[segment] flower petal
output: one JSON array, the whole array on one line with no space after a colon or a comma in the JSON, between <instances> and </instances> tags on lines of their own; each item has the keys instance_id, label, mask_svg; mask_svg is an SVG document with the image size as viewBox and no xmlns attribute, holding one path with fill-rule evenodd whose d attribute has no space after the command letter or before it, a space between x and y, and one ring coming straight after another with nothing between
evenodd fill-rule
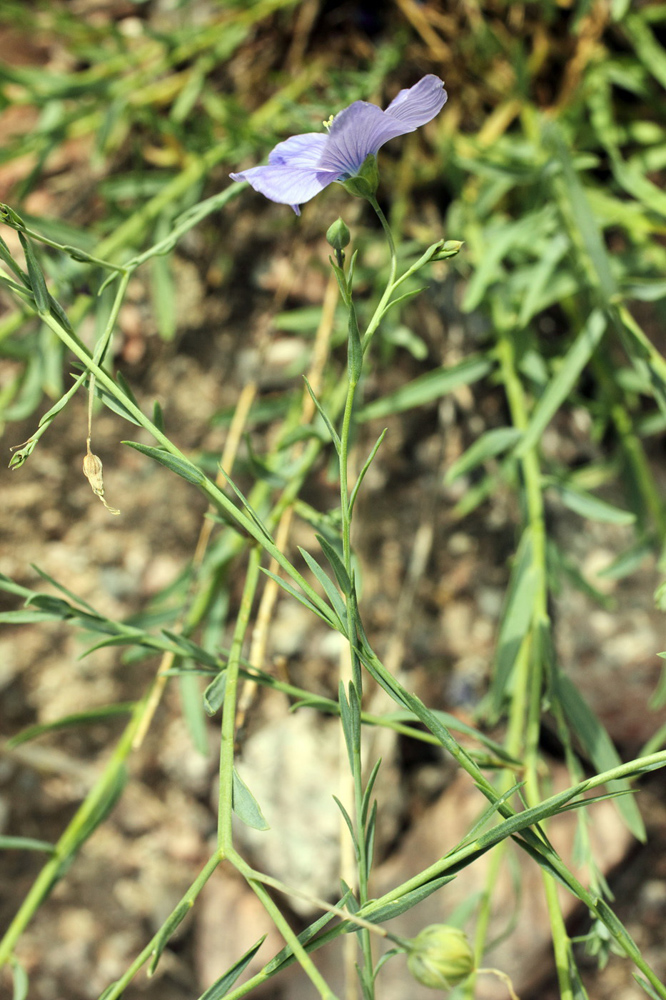
<instances>
[{"instance_id":1,"label":"flower petal","mask_svg":"<svg viewBox=\"0 0 666 1000\"><path fill-rule=\"evenodd\" d=\"M357 101L342 111L335 117L331 126L326 147L319 164L322 169L338 170L338 177L356 175L368 154L375 154L386 141L406 132L415 130L409 125L405 126L401 121L390 117L377 106L367 102Z\"/></svg>"},{"instance_id":2,"label":"flower petal","mask_svg":"<svg viewBox=\"0 0 666 1000\"><path fill-rule=\"evenodd\" d=\"M308 133L291 137L275 146L269 155L268 160L270 165L278 165L309 168L316 168L319 162L328 141L328 136L323 133Z\"/></svg>"},{"instance_id":3,"label":"flower petal","mask_svg":"<svg viewBox=\"0 0 666 1000\"><path fill-rule=\"evenodd\" d=\"M236 181L247 181L254 189L274 202L291 205L298 215L297 206L310 200L338 176L334 171L317 171L312 167L297 167L281 164L270 164L266 166L258 166L239 173L231 173L231 178Z\"/></svg>"},{"instance_id":4,"label":"flower petal","mask_svg":"<svg viewBox=\"0 0 666 1000\"><path fill-rule=\"evenodd\" d=\"M386 114L404 123L406 131L411 131L432 120L439 112L447 100L448 95L444 87L443 81L433 74L428 74L412 87L401 90L386 110Z\"/></svg>"}]
</instances>

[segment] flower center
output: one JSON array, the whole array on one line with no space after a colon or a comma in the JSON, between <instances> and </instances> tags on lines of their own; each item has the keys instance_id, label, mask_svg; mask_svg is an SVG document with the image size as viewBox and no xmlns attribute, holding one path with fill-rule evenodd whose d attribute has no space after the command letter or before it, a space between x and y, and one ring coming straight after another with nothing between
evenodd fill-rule
<instances>
[{"instance_id":1,"label":"flower center","mask_svg":"<svg viewBox=\"0 0 666 1000\"><path fill-rule=\"evenodd\" d=\"M334 115L332 113L329 118L322 123L327 132L331 130L330 129L334 119Z\"/></svg>"}]
</instances>

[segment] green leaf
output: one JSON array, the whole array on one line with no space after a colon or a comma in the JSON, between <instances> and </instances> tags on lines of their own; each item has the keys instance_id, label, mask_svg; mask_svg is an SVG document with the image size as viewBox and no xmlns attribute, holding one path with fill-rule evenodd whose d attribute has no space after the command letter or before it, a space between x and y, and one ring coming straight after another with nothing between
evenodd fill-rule
<instances>
[{"instance_id":1,"label":"green leaf","mask_svg":"<svg viewBox=\"0 0 666 1000\"><path fill-rule=\"evenodd\" d=\"M502 427L487 431L470 446L465 453L452 464L445 475L445 482L450 483L485 461L502 453L513 446L522 436L522 431L514 427Z\"/></svg>"},{"instance_id":2,"label":"green leaf","mask_svg":"<svg viewBox=\"0 0 666 1000\"><path fill-rule=\"evenodd\" d=\"M246 514L255 526L262 537L270 543L273 543L270 533L258 514L231 477L230 477L220 465L220 470L223 474L229 487L232 489L240 501Z\"/></svg>"},{"instance_id":3,"label":"green leaf","mask_svg":"<svg viewBox=\"0 0 666 1000\"><path fill-rule=\"evenodd\" d=\"M400 898L380 906L368 913L363 914L364 918L374 923L379 924L398 916L415 906L440 888L454 879L455 875L445 875L429 881L422 886L408 892Z\"/></svg>"},{"instance_id":4,"label":"green leaf","mask_svg":"<svg viewBox=\"0 0 666 1000\"><path fill-rule=\"evenodd\" d=\"M49 722L35 724L25 728L7 741L7 747L12 748L20 745L46 733L75 726L93 724L121 715L126 715L132 712L135 707L134 703L118 703L107 706L103 706L78 713L74 713Z\"/></svg>"},{"instance_id":5,"label":"green leaf","mask_svg":"<svg viewBox=\"0 0 666 1000\"><path fill-rule=\"evenodd\" d=\"M584 491L572 488L571 486L551 481L547 483L549 489L556 493L564 505L569 509L583 517L596 521L621 525L629 525L635 523L636 517L632 512L616 507Z\"/></svg>"},{"instance_id":6,"label":"green leaf","mask_svg":"<svg viewBox=\"0 0 666 1000\"><path fill-rule=\"evenodd\" d=\"M171 937L193 907L193 900L184 900L179 903L160 929L151 953L152 957L147 972L148 978L152 978L157 968L159 960Z\"/></svg>"},{"instance_id":7,"label":"green leaf","mask_svg":"<svg viewBox=\"0 0 666 1000\"><path fill-rule=\"evenodd\" d=\"M361 408L356 418L361 422L394 414L436 401L462 385L468 385L482 378L492 370L493 364L489 359L480 355L475 355L450 368L442 367L418 377L400 388Z\"/></svg>"},{"instance_id":8,"label":"green leaf","mask_svg":"<svg viewBox=\"0 0 666 1000\"><path fill-rule=\"evenodd\" d=\"M153 459L193 485L202 486L207 477L192 463L158 448L127 440L122 443L131 447L143 454Z\"/></svg>"},{"instance_id":9,"label":"green leaf","mask_svg":"<svg viewBox=\"0 0 666 1000\"><path fill-rule=\"evenodd\" d=\"M173 340L176 332L176 299L170 261L167 256L157 255L151 260L151 293L157 325L160 337L167 342Z\"/></svg>"},{"instance_id":10,"label":"green leaf","mask_svg":"<svg viewBox=\"0 0 666 1000\"><path fill-rule=\"evenodd\" d=\"M367 472L381 445L388 430L384 429L377 440L375 444L359 474L350 496L349 503L349 512L351 516L359 490Z\"/></svg>"},{"instance_id":11,"label":"green leaf","mask_svg":"<svg viewBox=\"0 0 666 1000\"><path fill-rule=\"evenodd\" d=\"M621 579L631 574L636 571L647 556L650 555L653 549L651 545L643 539L640 539L627 550L619 555L604 569L597 572L598 578Z\"/></svg>"},{"instance_id":12,"label":"green leaf","mask_svg":"<svg viewBox=\"0 0 666 1000\"><path fill-rule=\"evenodd\" d=\"M373 787L381 765L381 758L379 758L375 764L371 773L364 791L362 800L361 817L362 822L365 826L367 819L368 811L371 799Z\"/></svg>"},{"instance_id":13,"label":"green leaf","mask_svg":"<svg viewBox=\"0 0 666 1000\"><path fill-rule=\"evenodd\" d=\"M204 757L209 755L208 731L201 694L201 686L198 676L192 672L184 672L179 678L178 682L180 690L182 709L188 732L194 748Z\"/></svg>"},{"instance_id":14,"label":"green leaf","mask_svg":"<svg viewBox=\"0 0 666 1000\"><path fill-rule=\"evenodd\" d=\"M569 396L583 369L598 346L607 328L607 319L600 310L594 310L590 315L585 325L562 360L557 372L538 401L522 440L516 449L515 456L523 456L537 444L550 421Z\"/></svg>"},{"instance_id":15,"label":"green leaf","mask_svg":"<svg viewBox=\"0 0 666 1000\"><path fill-rule=\"evenodd\" d=\"M37 572L40 577L66 596L75 604L77 604L84 608L93 615L98 616L97 610L91 605L66 587L35 564L31 562L31 567Z\"/></svg>"},{"instance_id":16,"label":"green leaf","mask_svg":"<svg viewBox=\"0 0 666 1000\"><path fill-rule=\"evenodd\" d=\"M304 378L307 390L316 408L328 431L337 453L340 454L341 443L339 436L325 411L319 401L305 375Z\"/></svg>"},{"instance_id":17,"label":"green leaf","mask_svg":"<svg viewBox=\"0 0 666 1000\"><path fill-rule=\"evenodd\" d=\"M366 870L370 871L372 867L374 852L374 846L376 829L377 809L377 800L374 800L367 826L364 845L365 849L365 860Z\"/></svg>"},{"instance_id":18,"label":"green leaf","mask_svg":"<svg viewBox=\"0 0 666 1000\"><path fill-rule=\"evenodd\" d=\"M519 651L532 622L536 584L536 575L532 563L532 549L530 531L526 529L521 540L516 557L501 625L495 658L494 673L490 691L494 713L499 713L506 691L507 685Z\"/></svg>"},{"instance_id":19,"label":"green leaf","mask_svg":"<svg viewBox=\"0 0 666 1000\"><path fill-rule=\"evenodd\" d=\"M267 935L263 935L259 940L200 996L197 1000L221 1000L227 993L242 973L250 963L261 947Z\"/></svg>"},{"instance_id":20,"label":"green leaf","mask_svg":"<svg viewBox=\"0 0 666 1000\"><path fill-rule=\"evenodd\" d=\"M55 846L48 842L35 839L17 836L8 836L0 835L0 849L5 850L28 850L32 851L45 852L49 854L54 854L56 850Z\"/></svg>"},{"instance_id":21,"label":"green leaf","mask_svg":"<svg viewBox=\"0 0 666 1000\"><path fill-rule=\"evenodd\" d=\"M76 831L74 841L70 844L68 856L64 858L59 877L64 873L81 845L87 841L97 828L107 817L114 808L124 789L128 776L126 766L121 763L109 777L108 783L101 790L100 794L86 814L83 821Z\"/></svg>"},{"instance_id":22,"label":"green leaf","mask_svg":"<svg viewBox=\"0 0 666 1000\"><path fill-rule=\"evenodd\" d=\"M568 200L566 216L579 235L603 299L608 303L616 293L617 289L610 262L599 225L591 208L585 191L566 145L559 124L549 120L544 127L544 143L552 147L560 162L564 184L564 194Z\"/></svg>"},{"instance_id":23,"label":"green leaf","mask_svg":"<svg viewBox=\"0 0 666 1000\"><path fill-rule=\"evenodd\" d=\"M12 1000L28 1000L29 979L27 973L16 957L12 954L10 961L12 971L13 985L13 996Z\"/></svg>"},{"instance_id":24,"label":"green leaf","mask_svg":"<svg viewBox=\"0 0 666 1000\"><path fill-rule=\"evenodd\" d=\"M344 805L336 795L333 795L332 797L339 809L347 827L353 844L357 862L359 859L359 854L358 845L355 834L353 823Z\"/></svg>"},{"instance_id":25,"label":"green leaf","mask_svg":"<svg viewBox=\"0 0 666 1000\"><path fill-rule=\"evenodd\" d=\"M621 760L607 732L571 680L560 671L553 680L553 696L558 698L568 722L584 750L599 773L621 765ZM617 802L617 807L628 829L639 841L644 842L646 837L644 825L635 800L630 796L622 796ZM624 791L630 789L629 783L623 779L608 783L609 791Z\"/></svg>"},{"instance_id":26,"label":"green leaf","mask_svg":"<svg viewBox=\"0 0 666 1000\"><path fill-rule=\"evenodd\" d=\"M31 242L24 233L18 230L18 236L25 254L28 276L37 312L43 315L51 313L50 299L42 269L38 261Z\"/></svg>"},{"instance_id":27,"label":"green leaf","mask_svg":"<svg viewBox=\"0 0 666 1000\"><path fill-rule=\"evenodd\" d=\"M350 595L352 591L352 584L339 553L326 537L321 534L317 533L315 537L320 544L323 551L333 571L342 591L346 595Z\"/></svg>"},{"instance_id":28,"label":"green leaf","mask_svg":"<svg viewBox=\"0 0 666 1000\"><path fill-rule=\"evenodd\" d=\"M164 433L165 429L163 411L159 402L155 399L153 406L153 422L154 424L160 432Z\"/></svg>"},{"instance_id":29,"label":"green leaf","mask_svg":"<svg viewBox=\"0 0 666 1000\"><path fill-rule=\"evenodd\" d=\"M266 831L270 829L263 815L259 805L247 786L240 777L234 767L233 778L232 808L238 818L248 826L259 831Z\"/></svg>"},{"instance_id":30,"label":"green leaf","mask_svg":"<svg viewBox=\"0 0 666 1000\"><path fill-rule=\"evenodd\" d=\"M640 985L651 1000L663 1000L663 996L659 995L647 980L637 972L632 973L636 982Z\"/></svg>"},{"instance_id":31,"label":"green leaf","mask_svg":"<svg viewBox=\"0 0 666 1000\"><path fill-rule=\"evenodd\" d=\"M289 581L275 574L270 570L262 567L262 572L272 579L283 589L307 608L319 617L331 627L342 634L346 634L341 622L334 617L335 612L331 609L330 614L326 613L312 602L295 588ZM0 621L3 619L0 614Z\"/></svg>"},{"instance_id":32,"label":"green leaf","mask_svg":"<svg viewBox=\"0 0 666 1000\"><path fill-rule=\"evenodd\" d=\"M334 913L326 912L298 935L298 941L305 946L321 933L324 927L334 919ZM264 966L264 973L268 976L272 975L280 969L295 961L291 948L287 945ZM342 898L337 904L338 909L348 908L352 909L350 903L353 899L353 893L348 887ZM336 937L339 932L335 928L333 933Z\"/></svg>"},{"instance_id":33,"label":"green leaf","mask_svg":"<svg viewBox=\"0 0 666 1000\"><path fill-rule=\"evenodd\" d=\"M218 675L205 690L203 698L204 708L208 716L213 717L223 705L226 687L227 677L226 669Z\"/></svg>"},{"instance_id":34,"label":"green leaf","mask_svg":"<svg viewBox=\"0 0 666 1000\"><path fill-rule=\"evenodd\" d=\"M217 670L221 668L221 662L220 657L216 656L208 651L185 636L167 629L162 629L162 634L187 657L192 659L196 662Z\"/></svg>"}]
</instances>

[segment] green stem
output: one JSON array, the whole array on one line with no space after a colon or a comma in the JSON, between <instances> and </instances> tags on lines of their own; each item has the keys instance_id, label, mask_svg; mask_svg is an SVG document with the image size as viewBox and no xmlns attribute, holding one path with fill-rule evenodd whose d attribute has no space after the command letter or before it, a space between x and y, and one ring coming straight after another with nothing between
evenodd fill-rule
<instances>
[{"instance_id":1,"label":"green stem","mask_svg":"<svg viewBox=\"0 0 666 1000\"><path fill-rule=\"evenodd\" d=\"M534 592L532 621L528 635L529 649L523 658L522 669L517 673L514 700L518 698L515 737L526 705L527 713L524 729L525 791L528 803L535 806L540 800L538 776L538 746L541 718L541 695L543 684L543 655L541 636L550 630L547 600L546 532L539 459L537 449L533 446L521 457L520 464L525 493L527 520L530 531L532 563L536 583ZM522 384L516 369L514 344L511 330L500 327L497 351L513 424L517 429L525 431L529 424L529 413ZM544 885L551 926L559 986L562 1000L573 1000L573 990L569 969L570 942L552 879L543 873Z\"/></svg>"},{"instance_id":2,"label":"green stem","mask_svg":"<svg viewBox=\"0 0 666 1000\"><path fill-rule=\"evenodd\" d=\"M249 562L226 670L226 680L221 729L221 744L219 774L218 842L221 857L227 857L234 853L232 832L233 786L236 710L242 647L249 623L252 607L258 584L262 551L258 546L254 546L250 552Z\"/></svg>"},{"instance_id":3,"label":"green stem","mask_svg":"<svg viewBox=\"0 0 666 1000\"><path fill-rule=\"evenodd\" d=\"M323 1000L336 1000L335 995L321 975L314 964L307 950L300 942L279 908L273 900L260 879L256 877L252 869L232 847L228 851L227 859L246 880L261 902L264 908L271 918L294 956L308 976Z\"/></svg>"},{"instance_id":4,"label":"green stem","mask_svg":"<svg viewBox=\"0 0 666 1000\"><path fill-rule=\"evenodd\" d=\"M363 351L366 351L375 332L388 306L392 294L396 286L397 258L395 243L389 224L376 199L373 197L368 199L379 219L385 233L389 248L390 254L389 280L366 330L362 343Z\"/></svg>"},{"instance_id":5,"label":"green stem","mask_svg":"<svg viewBox=\"0 0 666 1000\"><path fill-rule=\"evenodd\" d=\"M360 709L363 693L363 677L360 663L356 650L356 607L353 592L345 595L351 666L351 684L358 700L359 712L353 714L350 754L354 794L354 827L356 839L356 854L358 865L358 887L360 904L364 905L369 897L369 883L368 860L365 847L366 833L362 807L363 797L363 769L361 749L361 724ZM351 362L348 366L348 386L340 436L339 470L340 474L340 500L342 524L343 560L348 579L353 582L351 535L352 508L350 503L349 478L349 455L354 403L360 372L354 372ZM364 959L363 979L366 985L365 995L374 996L373 963L371 936L365 928L358 932ZM351 337L358 337L350 288L347 284L343 296L350 315L350 339L349 346L350 358L354 347Z\"/></svg>"}]
</instances>

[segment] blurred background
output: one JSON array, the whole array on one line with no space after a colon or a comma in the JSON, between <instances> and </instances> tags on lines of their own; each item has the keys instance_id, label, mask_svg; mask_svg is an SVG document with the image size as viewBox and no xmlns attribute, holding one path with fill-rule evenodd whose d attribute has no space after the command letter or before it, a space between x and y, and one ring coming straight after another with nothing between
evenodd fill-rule
<instances>
[{"instance_id":1,"label":"blurred background","mask_svg":"<svg viewBox=\"0 0 666 1000\"><path fill-rule=\"evenodd\" d=\"M390 313L378 336L365 385L356 452L359 468L383 427L389 431L360 498L356 531L366 625L379 653L430 704L472 723L483 706L521 518L521 478L508 452L511 436L472 463L455 465L473 442L510 424L506 379L496 361L508 342L531 408L560 372L572 383L538 430L547 500L552 618L558 659L591 704L623 757L635 756L666 721L663 708L647 709L659 681L664 618L653 600L666 536L664 441L666 385L644 361L666 348L663 318L666 292L666 4L615 0L325 2L321 0L3 1L0 16L0 196L46 238L119 262L165 238L181 213L232 184L228 172L261 163L277 141L310 130L356 99L386 104L429 72L444 78L450 99L435 121L381 149L379 198L407 258L441 237L465 241L458 258L431 266L423 294ZM333 184L296 215L247 189L184 236L171 254L153 258L132 277L113 342L113 359L143 406L159 400L172 438L214 476L240 392L251 384L256 392L234 471L243 487L252 483L279 421L299 399L317 331L328 322L330 350L322 391L336 383L345 364L345 317L331 296L326 229L341 214L359 251L356 288L362 318L385 285L388 263L381 228L364 204ZM128 966L201 868L215 828L216 723L201 719L175 684L169 688L118 807L88 843L32 924L18 949L36 1000L93 999ZM0 571L23 585L42 587L33 563L114 618L141 615L163 625L175 621L205 509L203 498L119 442L129 434L119 414L101 408L94 419L95 448L104 461L107 498L123 515L111 519L79 472L85 448L87 399L79 393L57 417L23 468L1 471ZM336 893L339 830L329 799L339 766L335 724L288 713L286 698L263 695L251 706L242 758L248 782L262 805L282 782L293 796L269 804L277 857L249 835L242 847L257 861L321 894ZM80 660L85 644L64 625L5 627L0 638L0 726L4 737L63 716L139 698L155 672L156 660L106 649ZM476 796L432 747L395 738L372 749L383 756L377 894L445 852L476 818ZM121 717L46 734L0 757L0 831L56 840L121 731ZM610 805L592 824L598 861L635 940L665 976L666 798L658 775L639 794L650 840L637 848ZM264 917L238 882L215 880L164 956L156 980L140 975L125 996L179 1000L196 996L258 937ZM5 463L71 383L72 364L53 334L0 288L0 405ZM511 975L522 1000L557 998L540 885L517 860L498 890L491 940L514 931L488 958ZM281 599L271 631L269 662L297 685L334 696L339 648L299 605ZM61 252L45 248L41 262L83 340L92 345L110 306L94 276ZM334 476L323 460L307 480L289 546L311 543L311 510L326 511L337 505ZM587 988L594 1000L639 1000L628 962L612 957L603 970L580 950ZM7 851L0 876L0 918L7 923L40 869L38 855ZM445 899L440 892L399 933L414 933L483 889L483 872ZM575 370L576 347L594 309L619 317ZM207 640L214 645L241 593L237 573L227 573ZM397 959L388 968L382 998L424 998ZM293 969L257 997L311 997L310 984ZM554 783L566 784L561 748L546 719L542 739ZM553 837L571 854L575 826L565 824ZM566 906L573 930L586 933L586 915ZM504 988L479 982L478 998L505 997ZM322 955L322 969L334 977L337 958ZM0 229L11 251L19 247L12 230ZM15 596L2 594L2 610L17 607ZM311 915L293 910L295 927Z\"/></svg>"}]
</instances>

